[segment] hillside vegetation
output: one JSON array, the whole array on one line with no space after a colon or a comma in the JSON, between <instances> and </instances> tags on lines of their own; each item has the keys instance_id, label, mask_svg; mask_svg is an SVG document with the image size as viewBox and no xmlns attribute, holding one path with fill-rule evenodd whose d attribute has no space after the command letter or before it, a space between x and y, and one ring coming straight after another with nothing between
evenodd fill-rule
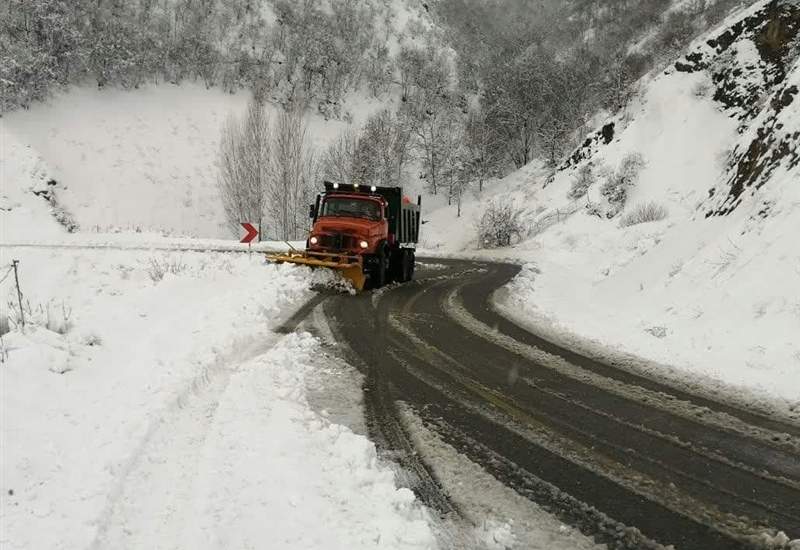
<instances>
[{"instance_id":1,"label":"hillside vegetation","mask_svg":"<svg viewBox=\"0 0 800 550\"><path fill-rule=\"evenodd\" d=\"M9 0L0 6L0 79L4 111L29 105L44 98L57 87L68 84L94 82L98 87L117 86L134 89L147 83L197 81L232 92L245 87L270 100L283 104L293 101L313 104L333 114L345 92L365 86L377 94L385 90L391 80L389 45L398 39L394 23L398 12L388 3L377 0L310 0L299 2L288 0L181 0L129 2L114 0L100 3L86 0Z\"/></svg>"}]
</instances>

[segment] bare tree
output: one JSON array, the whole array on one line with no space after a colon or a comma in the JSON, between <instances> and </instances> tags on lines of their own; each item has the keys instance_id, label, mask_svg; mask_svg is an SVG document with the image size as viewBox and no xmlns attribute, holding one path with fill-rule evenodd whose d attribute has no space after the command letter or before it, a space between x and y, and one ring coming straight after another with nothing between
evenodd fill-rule
<instances>
[{"instance_id":1,"label":"bare tree","mask_svg":"<svg viewBox=\"0 0 800 550\"><path fill-rule=\"evenodd\" d=\"M446 167L443 173L443 179L447 182L448 204L455 204L457 212L457 217L461 217L463 196L471 186L477 180L476 166L472 161L470 152L461 139L457 137L453 142L454 143L452 151L446 160Z\"/></svg>"},{"instance_id":2,"label":"bare tree","mask_svg":"<svg viewBox=\"0 0 800 550\"><path fill-rule=\"evenodd\" d=\"M297 238L303 234L307 228L307 207L314 192L315 181L318 175L317 162L307 138L307 129L302 110L290 108L281 112L277 119L273 132L270 180L267 205L275 235L280 238L286 240Z\"/></svg>"},{"instance_id":3,"label":"bare tree","mask_svg":"<svg viewBox=\"0 0 800 550\"><path fill-rule=\"evenodd\" d=\"M229 225L233 232L238 232L240 222L256 223L261 228L265 211L270 168L270 123L263 104L254 100L249 105L242 120L234 116L229 117L223 130L220 148L219 179L220 192Z\"/></svg>"},{"instance_id":4,"label":"bare tree","mask_svg":"<svg viewBox=\"0 0 800 550\"><path fill-rule=\"evenodd\" d=\"M461 133L461 122L452 108L443 107L429 110L415 126L416 147L422 161L423 177L427 184L428 191L436 196L441 186L445 183L445 175L452 163L452 158L458 146Z\"/></svg>"}]
</instances>

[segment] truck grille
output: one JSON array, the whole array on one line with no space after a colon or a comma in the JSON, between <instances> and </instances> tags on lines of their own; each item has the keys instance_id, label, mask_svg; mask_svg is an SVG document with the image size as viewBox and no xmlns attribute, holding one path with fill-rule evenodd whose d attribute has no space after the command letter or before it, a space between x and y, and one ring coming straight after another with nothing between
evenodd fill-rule
<instances>
[{"instance_id":1,"label":"truck grille","mask_svg":"<svg viewBox=\"0 0 800 550\"><path fill-rule=\"evenodd\" d=\"M358 244L358 240L356 237L340 233L323 235L321 235L320 242L321 247L328 249L337 250L352 249L356 248Z\"/></svg>"}]
</instances>

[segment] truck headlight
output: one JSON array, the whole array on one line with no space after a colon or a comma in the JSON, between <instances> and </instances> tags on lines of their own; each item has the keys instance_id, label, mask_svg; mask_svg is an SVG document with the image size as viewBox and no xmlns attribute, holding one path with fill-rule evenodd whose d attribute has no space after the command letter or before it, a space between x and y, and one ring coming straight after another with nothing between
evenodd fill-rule
<instances>
[{"instance_id":1,"label":"truck headlight","mask_svg":"<svg viewBox=\"0 0 800 550\"><path fill-rule=\"evenodd\" d=\"M319 240L316 236L312 236L309 240L310 244L315 245L319 242Z\"/></svg>"},{"instance_id":2,"label":"truck headlight","mask_svg":"<svg viewBox=\"0 0 800 550\"><path fill-rule=\"evenodd\" d=\"M370 244L366 241L362 240L359 244L362 249L367 249L369 245Z\"/></svg>"}]
</instances>

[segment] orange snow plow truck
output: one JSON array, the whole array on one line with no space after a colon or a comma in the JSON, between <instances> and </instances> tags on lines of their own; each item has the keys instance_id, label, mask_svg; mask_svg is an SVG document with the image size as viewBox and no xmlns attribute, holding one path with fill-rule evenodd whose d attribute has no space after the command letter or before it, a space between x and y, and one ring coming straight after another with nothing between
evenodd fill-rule
<instances>
[{"instance_id":1,"label":"orange snow plow truck","mask_svg":"<svg viewBox=\"0 0 800 550\"><path fill-rule=\"evenodd\" d=\"M403 195L401 187L382 187L326 182L324 193L317 196L315 203L309 206L313 224L304 251L294 250L284 253L267 255L268 260L278 263L291 263L338 270L358 290L380 287L389 282L406 282L413 278L415 263L415 250L421 223L421 197L417 197L416 205Z\"/></svg>"}]
</instances>

